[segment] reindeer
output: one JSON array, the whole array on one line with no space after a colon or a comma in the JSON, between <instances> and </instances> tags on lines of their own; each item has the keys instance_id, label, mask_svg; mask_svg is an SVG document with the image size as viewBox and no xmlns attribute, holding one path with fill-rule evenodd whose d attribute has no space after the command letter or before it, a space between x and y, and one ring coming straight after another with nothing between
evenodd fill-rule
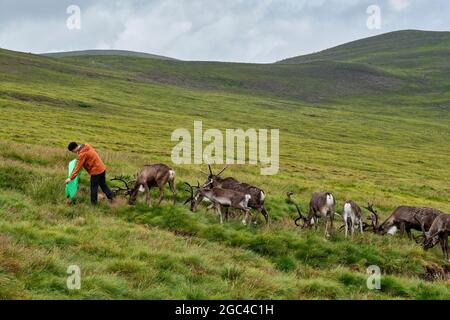
<instances>
[{"instance_id":1,"label":"reindeer","mask_svg":"<svg viewBox=\"0 0 450 320\"><path fill-rule=\"evenodd\" d=\"M214 187L219 187L223 189L231 190L242 193L251 195L248 205L251 209L256 209L258 213L254 218L254 223L256 223L256 220L259 213L263 214L263 215L267 224L269 221L269 217L268 213L265 208L264 204L266 196L265 192L259 188L250 185L245 183L242 183L235 179L230 177L226 178L222 178L220 175L229 167L225 166L218 174L214 174L210 164L208 164L209 173L201 171L203 173L208 176L207 180L203 186L210 184Z\"/></svg>"},{"instance_id":2,"label":"reindeer","mask_svg":"<svg viewBox=\"0 0 450 320\"><path fill-rule=\"evenodd\" d=\"M369 202L368 203L367 207L363 207L371 213L367 219L371 221L372 223L372 229L374 233L378 233L379 231L379 215L376 209L374 209L373 204ZM363 230L367 230L369 227L369 225L368 225L363 222Z\"/></svg>"},{"instance_id":3,"label":"reindeer","mask_svg":"<svg viewBox=\"0 0 450 320\"><path fill-rule=\"evenodd\" d=\"M313 223L317 227L318 224L317 221L318 218L322 218L325 224L325 235L328 236L328 227L327 216L329 212L330 218L331 229L333 229L333 222L334 218L336 201L332 193L326 192L319 192L313 194L309 206L309 213L307 217L300 216L300 217L297 221L300 219L304 221L304 228L309 228Z\"/></svg>"},{"instance_id":4,"label":"reindeer","mask_svg":"<svg viewBox=\"0 0 450 320\"><path fill-rule=\"evenodd\" d=\"M431 227L434 221L439 215L443 214L443 212L439 210L435 209L425 208L419 208L416 213L415 212L414 218L420 225L423 240L427 239L426 238L426 233ZM417 241L418 237L414 239Z\"/></svg>"},{"instance_id":5,"label":"reindeer","mask_svg":"<svg viewBox=\"0 0 450 320\"><path fill-rule=\"evenodd\" d=\"M194 187L189 184L190 183L184 182L185 185L187 185L188 189L184 189L188 192L190 192L190 197L186 199L183 205L190 203L190 208L191 212L196 212L197 210L198 205L202 202L204 202L208 204L206 208L205 215L209 212L208 211L214 208L214 204L207 198L202 196L198 193L194 194ZM195 188L200 188L199 184L198 182L198 186Z\"/></svg>"},{"instance_id":6,"label":"reindeer","mask_svg":"<svg viewBox=\"0 0 450 320\"><path fill-rule=\"evenodd\" d=\"M122 192L123 192L125 196L129 196L131 195L132 189L131 184L135 184L135 180L128 180L125 176L121 175L122 176L116 176L109 180L114 181L122 182L123 183L125 187L116 186L111 189L113 193L114 197L115 197Z\"/></svg>"},{"instance_id":7,"label":"reindeer","mask_svg":"<svg viewBox=\"0 0 450 320\"><path fill-rule=\"evenodd\" d=\"M154 165L146 165L137 175L136 181L133 189L131 190L130 195L129 204L133 206L136 202L137 198L139 192L146 192L146 203L150 205L150 192L152 187L158 187L160 191L160 195L159 199L158 206L160 205L164 198L164 188L167 183L170 187L173 194L173 204L176 204L176 194L175 175L175 171L166 165L162 164L156 164Z\"/></svg>"},{"instance_id":8,"label":"reindeer","mask_svg":"<svg viewBox=\"0 0 450 320\"><path fill-rule=\"evenodd\" d=\"M237 191L227 189L223 189L219 187L213 187L211 183L205 187L200 187L200 183L196 188L196 192L194 194L194 187L187 183L184 183L189 187L191 192L190 197L186 203L191 200L191 210L197 207L198 203L202 201L203 197L209 199L211 202L215 212L219 215L220 219L220 223L223 224L223 216L221 211L220 206L232 208L240 210L245 214L244 218L242 222L244 225L247 224L248 219L250 215L250 208L248 205L251 195L242 193Z\"/></svg>"},{"instance_id":9,"label":"reindeer","mask_svg":"<svg viewBox=\"0 0 450 320\"><path fill-rule=\"evenodd\" d=\"M347 238L349 229L350 227L350 231L352 238L353 236L355 227L358 226L358 227L362 235L363 233L363 228L362 211L360 207L359 207L357 203L351 200L347 200L344 204L342 217L344 222L345 228L345 235Z\"/></svg>"},{"instance_id":10,"label":"reindeer","mask_svg":"<svg viewBox=\"0 0 450 320\"><path fill-rule=\"evenodd\" d=\"M439 240L443 253L445 259L450 262L449 258L448 247L448 238L450 231L450 215L442 213L436 217L431 226L428 232L425 233L425 240L423 244L423 249L427 250L433 247Z\"/></svg>"},{"instance_id":11,"label":"reindeer","mask_svg":"<svg viewBox=\"0 0 450 320\"><path fill-rule=\"evenodd\" d=\"M296 226L304 228L305 226L306 219L303 215L301 211L300 205L292 199L292 197L294 193L292 192L287 192L288 201L293 204L296 208L297 212L299 216L298 218L294 220ZM315 222L313 217L310 223L312 226ZM297 222L301 220L305 223L302 225L301 225Z\"/></svg>"},{"instance_id":12,"label":"reindeer","mask_svg":"<svg viewBox=\"0 0 450 320\"><path fill-rule=\"evenodd\" d=\"M430 221L434 220L437 216L444 213L436 209L406 206L401 206L396 208L392 214L380 225L378 229L378 233L383 234L387 233L393 235L400 229L402 236L406 233L408 235L409 239L413 240L413 236L411 230L425 231L431 227Z\"/></svg>"}]
</instances>

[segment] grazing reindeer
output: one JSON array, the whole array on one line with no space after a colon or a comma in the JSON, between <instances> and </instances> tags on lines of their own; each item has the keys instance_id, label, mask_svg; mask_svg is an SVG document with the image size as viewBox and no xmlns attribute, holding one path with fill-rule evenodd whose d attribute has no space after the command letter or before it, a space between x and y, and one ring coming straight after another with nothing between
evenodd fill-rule
<instances>
[{"instance_id":1,"label":"grazing reindeer","mask_svg":"<svg viewBox=\"0 0 450 320\"><path fill-rule=\"evenodd\" d=\"M319 193L314 193L311 199L309 206L309 212L308 216L305 221L305 227L310 227L312 221L316 220L318 218L322 218L324 222L325 226L325 235L328 236L328 225L327 216L329 212L330 217L330 221L331 229L333 229L333 222L334 218L336 201L332 193L326 192L317 192ZM317 223L315 223L316 227L317 229Z\"/></svg>"},{"instance_id":2,"label":"grazing reindeer","mask_svg":"<svg viewBox=\"0 0 450 320\"><path fill-rule=\"evenodd\" d=\"M362 235L363 233L362 211L360 207L359 207L357 203L351 200L347 200L344 204L342 217L344 221L345 229L345 235L347 238L349 229L350 227L351 236L353 237L355 227L358 226L358 227Z\"/></svg>"},{"instance_id":3,"label":"grazing reindeer","mask_svg":"<svg viewBox=\"0 0 450 320\"><path fill-rule=\"evenodd\" d=\"M426 233L431 227L434 221L439 215L443 214L444 213L436 209L424 208L419 208L415 214L414 217L415 219L420 225L422 233L422 237L425 241L426 237ZM415 237L416 241L419 239Z\"/></svg>"},{"instance_id":4,"label":"grazing reindeer","mask_svg":"<svg viewBox=\"0 0 450 320\"><path fill-rule=\"evenodd\" d=\"M127 180L127 178L122 175L117 177L117 176L109 180L114 181L122 182L125 187L118 186L116 187L111 188L112 191L115 198L119 193L123 192L125 196L127 196L131 195L132 187L130 187L132 183L133 184L136 182L133 180Z\"/></svg>"},{"instance_id":5,"label":"grazing reindeer","mask_svg":"<svg viewBox=\"0 0 450 320\"><path fill-rule=\"evenodd\" d=\"M287 192L288 201L293 204L296 208L297 212L299 216L298 218L294 220L296 226L298 226L304 228L306 223L306 219L303 215L300 207L292 198L293 192ZM314 223L314 219L313 217L310 223L312 226ZM297 222L301 220L302 222L303 220L303 226L302 226Z\"/></svg>"},{"instance_id":6,"label":"grazing reindeer","mask_svg":"<svg viewBox=\"0 0 450 320\"><path fill-rule=\"evenodd\" d=\"M218 187L212 187L210 184L206 187L200 187L199 183L194 194L194 188L190 184L186 183L189 187L191 192L191 197L187 200L191 201L191 208L196 208L199 202L201 202L204 197L210 200L215 211L219 215L220 219L220 223L223 224L223 216L221 211L220 206L238 209L244 212L245 216L242 222L244 225L247 224L248 219L250 215L250 208L248 205L251 195L227 189L223 189Z\"/></svg>"},{"instance_id":7,"label":"grazing reindeer","mask_svg":"<svg viewBox=\"0 0 450 320\"><path fill-rule=\"evenodd\" d=\"M209 210L214 208L214 206L211 201L207 198L202 196L198 193L194 194L194 187L189 184L189 183L185 182L183 183L189 187L185 190L190 193L190 197L186 199L186 201L182 204L186 205L184 204L190 203L190 208L191 212L196 212L197 210L198 205L202 202L208 203L208 205L206 209L205 214L207 214ZM197 188L201 187L198 184Z\"/></svg>"},{"instance_id":8,"label":"grazing reindeer","mask_svg":"<svg viewBox=\"0 0 450 320\"><path fill-rule=\"evenodd\" d=\"M374 233L378 233L379 231L379 215L376 209L374 209L373 204L369 202L367 206L368 207L363 207L370 212L370 214L368 218L372 223L372 229ZM369 225L365 225L366 230L368 226Z\"/></svg>"},{"instance_id":9,"label":"grazing reindeer","mask_svg":"<svg viewBox=\"0 0 450 320\"><path fill-rule=\"evenodd\" d=\"M150 205L150 192L152 187L158 187L160 191L160 195L158 205L160 205L164 198L164 186L168 183L170 187L173 194L173 204L176 204L176 196L175 175L175 171L166 165L162 164L157 164L153 165L147 165L138 173L136 181L133 189L130 194L129 204L132 205L136 203L137 198L139 191L146 191L146 203Z\"/></svg>"},{"instance_id":10,"label":"grazing reindeer","mask_svg":"<svg viewBox=\"0 0 450 320\"><path fill-rule=\"evenodd\" d=\"M428 221L433 220L438 215L443 213L437 209L429 208L425 208L406 206L401 206L396 208L392 214L380 225L378 232L381 234L385 234L387 233L393 235L400 229L402 236L406 233L411 240L413 240L411 230L423 231L427 226L430 227Z\"/></svg>"},{"instance_id":11,"label":"grazing reindeer","mask_svg":"<svg viewBox=\"0 0 450 320\"><path fill-rule=\"evenodd\" d=\"M448 238L450 231L450 214L441 214L436 217L433 223L428 232L425 233L425 240L423 246L425 250L432 248L439 241L443 252L444 258L449 262L448 243Z\"/></svg>"},{"instance_id":12,"label":"grazing reindeer","mask_svg":"<svg viewBox=\"0 0 450 320\"><path fill-rule=\"evenodd\" d=\"M242 193L251 195L248 205L250 208L255 209L264 216L266 223L268 223L269 219L269 215L265 208L264 204L266 196L265 192L259 188L250 185L245 183L242 183L231 177L225 178L219 177L229 166L224 167L218 174L213 174L210 163L209 165L208 163L209 173L202 172L208 176L208 178L204 185L205 186L210 184L214 187L219 187L223 189L231 190L236 191ZM257 215L254 218L254 223L256 223Z\"/></svg>"}]
</instances>

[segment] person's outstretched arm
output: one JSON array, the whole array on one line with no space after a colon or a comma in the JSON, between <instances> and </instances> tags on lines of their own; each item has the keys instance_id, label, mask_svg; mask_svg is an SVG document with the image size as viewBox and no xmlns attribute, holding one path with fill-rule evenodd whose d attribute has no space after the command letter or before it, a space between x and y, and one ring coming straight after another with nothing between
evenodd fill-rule
<instances>
[{"instance_id":1,"label":"person's outstretched arm","mask_svg":"<svg viewBox=\"0 0 450 320\"><path fill-rule=\"evenodd\" d=\"M77 164L72 174L69 179L72 180L73 180L78 176L79 172L82 168L86 160L86 156L87 155L83 154L78 157Z\"/></svg>"}]
</instances>

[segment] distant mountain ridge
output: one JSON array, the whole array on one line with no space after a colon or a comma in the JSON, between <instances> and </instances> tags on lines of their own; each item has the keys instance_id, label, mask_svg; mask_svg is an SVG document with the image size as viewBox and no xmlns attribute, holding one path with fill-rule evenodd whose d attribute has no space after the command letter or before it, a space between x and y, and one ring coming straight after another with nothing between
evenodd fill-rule
<instances>
[{"instance_id":1,"label":"distant mountain ridge","mask_svg":"<svg viewBox=\"0 0 450 320\"><path fill-rule=\"evenodd\" d=\"M450 87L450 32L437 32L406 30L393 32L355 41L316 53L284 60L278 63L262 64L189 61L182 61L144 53L116 50L93 50L46 54L47 58L40 55L31 55L10 51L0 51L0 72L2 60L4 66L14 65L16 70L21 67L23 72L29 72L31 65L35 73L38 67L45 71L49 69L61 71L61 76L66 73L89 74L93 77L114 77L125 78L129 81L174 86L188 89L254 94L295 99L315 103L348 97L372 97L382 94L386 96L400 94L404 96L419 95L421 100L425 94L434 94L442 97L442 106L447 107L449 102L444 98Z\"/></svg>"},{"instance_id":2,"label":"distant mountain ridge","mask_svg":"<svg viewBox=\"0 0 450 320\"><path fill-rule=\"evenodd\" d=\"M69 51L65 52L45 53L40 55L57 58L73 57L82 56L122 56L137 57L155 59L159 60L163 60L176 61L177 59L172 58L163 56L146 53L124 50L82 50L78 51Z\"/></svg>"},{"instance_id":3,"label":"distant mountain ridge","mask_svg":"<svg viewBox=\"0 0 450 320\"><path fill-rule=\"evenodd\" d=\"M403 55L414 52L419 53L429 53L444 52L450 54L450 32L446 31L431 31L409 30L404 30L400 31L396 31L374 36L350 42L324 50L319 52L285 59L278 62L284 64L290 64L303 63L321 60L327 60L351 62L367 62L381 56Z\"/></svg>"}]
</instances>

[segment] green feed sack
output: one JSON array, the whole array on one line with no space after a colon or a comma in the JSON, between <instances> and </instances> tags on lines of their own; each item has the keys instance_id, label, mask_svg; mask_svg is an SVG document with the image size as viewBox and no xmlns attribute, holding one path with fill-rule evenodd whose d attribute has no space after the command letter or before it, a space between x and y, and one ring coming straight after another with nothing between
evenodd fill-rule
<instances>
[{"instance_id":1,"label":"green feed sack","mask_svg":"<svg viewBox=\"0 0 450 320\"><path fill-rule=\"evenodd\" d=\"M80 171L77 177L66 185L66 197L71 199L72 201L74 198L78 188L78 184L81 176L81 171ZM68 176L69 178L72 174L77 164L77 159L73 159L69 164L68 169Z\"/></svg>"}]
</instances>

